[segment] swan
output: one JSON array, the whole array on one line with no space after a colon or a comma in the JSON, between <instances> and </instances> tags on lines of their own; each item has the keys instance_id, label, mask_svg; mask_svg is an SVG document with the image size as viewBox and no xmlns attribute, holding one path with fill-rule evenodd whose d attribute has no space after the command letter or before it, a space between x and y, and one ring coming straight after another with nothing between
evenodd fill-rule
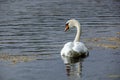
<instances>
[{"instance_id":1,"label":"swan","mask_svg":"<svg viewBox=\"0 0 120 80\"><path fill-rule=\"evenodd\" d=\"M77 28L77 32L75 38L73 42L67 42L61 50L61 56L72 57L78 57L82 56L80 57L84 56L88 56L89 53L87 47L83 44L85 43L80 42L81 29L80 24L76 19L71 19L67 21L65 27L65 33L68 29L73 28L75 28L73 27Z\"/></svg>"}]
</instances>

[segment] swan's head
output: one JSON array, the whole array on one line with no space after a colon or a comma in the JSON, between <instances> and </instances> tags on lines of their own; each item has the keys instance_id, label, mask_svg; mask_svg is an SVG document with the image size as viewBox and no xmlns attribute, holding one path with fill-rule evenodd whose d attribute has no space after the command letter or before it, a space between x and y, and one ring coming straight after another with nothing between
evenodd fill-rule
<instances>
[{"instance_id":1,"label":"swan's head","mask_svg":"<svg viewBox=\"0 0 120 80\"><path fill-rule=\"evenodd\" d=\"M71 19L67 21L65 27L65 31L66 31L70 28L80 26L79 22L78 21L74 19Z\"/></svg>"}]
</instances>

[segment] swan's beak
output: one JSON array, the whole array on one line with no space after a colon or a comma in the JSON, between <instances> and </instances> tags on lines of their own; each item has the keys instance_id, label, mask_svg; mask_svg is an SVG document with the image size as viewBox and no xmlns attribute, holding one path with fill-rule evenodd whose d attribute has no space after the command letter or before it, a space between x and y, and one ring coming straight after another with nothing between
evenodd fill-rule
<instances>
[{"instance_id":1,"label":"swan's beak","mask_svg":"<svg viewBox=\"0 0 120 80\"><path fill-rule=\"evenodd\" d=\"M69 28L68 24L66 24L64 32L65 31L66 32Z\"/></svg>"}]
</instances>

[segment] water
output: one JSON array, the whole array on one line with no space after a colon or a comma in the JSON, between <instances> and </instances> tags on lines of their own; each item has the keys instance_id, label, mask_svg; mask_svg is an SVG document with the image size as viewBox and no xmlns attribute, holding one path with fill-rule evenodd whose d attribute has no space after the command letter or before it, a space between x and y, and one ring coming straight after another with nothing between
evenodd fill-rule
<instances>
[{"instance_id":1,"label":"water","mask_svg":"<svg viewBox=\"0 0 120 80\"><path fill-rule=\"evenodd\" d=\"M120 27L120 0L91 0L93 1L87 0L46 0L0 0L0 80L57 80L120 80L120 38L120 31L119 33ZM82 28L82 32L81 41L85 43L88 46L90 54L87 58L77 63L72 63L69 65L65 65L62 59L59 54L62 47L65 43L74 39L75 34L75 29L70 30L66 34L64 31L64 26L66 21L71 18L74 18L80 21ZM70 69L71 66L70 74L68 75L67 69Z\"/></svg>"}]
</instances>

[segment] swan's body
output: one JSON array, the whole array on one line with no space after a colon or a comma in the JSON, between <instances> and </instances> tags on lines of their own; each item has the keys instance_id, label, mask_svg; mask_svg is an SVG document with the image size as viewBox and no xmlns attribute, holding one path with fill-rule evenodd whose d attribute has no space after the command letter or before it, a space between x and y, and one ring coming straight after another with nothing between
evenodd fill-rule
<instances>
[{"instance_id":1,"label":"swan's body","mask_svg":"<svg viewBox=\"0 0 120 80\"><path fill-rule=\"evenodd\" d=\"M77 29L76 37L75 38L73 42L67 42L64 46L61 51L61 56L75 57L78 57L83 55L87 56L88 54L88 50L84 44L84 43L78 41L80 41L81 29L80 24L77 20L73 19L70 19L72 20L68 20L66 23L66 27L65 30L66 32L69 28L74 27L78 28Z\"/></svg>"}]
</instances>

